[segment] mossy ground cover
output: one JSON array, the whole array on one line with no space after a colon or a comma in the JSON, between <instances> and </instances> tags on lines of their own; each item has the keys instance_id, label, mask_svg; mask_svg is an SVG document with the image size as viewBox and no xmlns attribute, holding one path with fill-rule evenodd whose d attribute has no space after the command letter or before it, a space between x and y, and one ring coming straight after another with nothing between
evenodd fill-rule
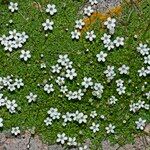
<instances>
[{"instance_id":1,"label":"mossy ground cover","mask_svg":"<svg viewBox=\"0 0 150 150\"><path fill-rule=\"evenodd\" d=\"M101 37L106 31L103 26L103 23L99 20L92 25L90 29L95 31L97 37L95 41L91 42L86 41L84 32L83 32L79 41L72 40L70 34L73 29L74 31L74 21L82 17L78 12L80 7L84 5L85 1L69 0L65 0L38 1L43 9L49 3L54 3L58 10L57 15L53 16L52 17L45 13L45 10L41 11L33 5L33 0L18 0L19 6L19 11L13 14L9 12L7 4L1 0L0 3L0 35L6 34L11 30L15 29L21 32L25 31L30 37L22 49L30 50L32 56L30 60L26 62L21 61L19 57L20 53L20 50L13 51L11 54L4 51L2 46L0 46L0 76L14 75L23 79L25 86L21 89L12 93L11 93L6 90L2 93L10 99L15 99L18 105L21 109L15 114L11 115L5 108L0 108L0 115L4 120L4 126L1 130L8 130L14 126L19 126L23 131L29 128L35 127L35 133L41 135L44 140L50 143L55 143L57 134L64 132L68 135L77 137L77 141L81 142L88 138L91 139L95 150L99 147L102 140L107 139L122 144L132 141L134 134L145 134L136 130L135 122L140 116L150 122L150 112L145 110L140 110L139 113L134 114L129 111L129 106L132 101L136 102L140 99L144 99L148 103L150 102L144 97L142 95L150 90L150 77L139 77L137 71L143 66L144 66L142 58L136 49L139 43L150 43L149 18L149 7L150 3L146 0L138 4L138 7L125 3L123 9L122 15L116 18L118 23L114 37L121 36L125 37L125 45L121 48L116 48L108 54L107 61L104 63L98 63L95 55L102 50L107 51L104 47L100 39ZM76 90L81 86L77 84L82 82L83 77L87 76L92 77L93 81L103 83L105 88L102 98L100 99L93 97L89 89L81 101L68 101L60 92L58 87L50 76L56 77L50 70L52 65L56 64L59 54L68 54L69 58L73 61L73 66L76 70L78 75L76 79L72 81L67 81L70 90ZM56 107L62 114L68 112L74 112L77 110L81 111L88 115L95 109L100 117L100 115L105 115L107 120L103 121L98 117L94 120L100 124L100 131L94 134L89 128L93 122L92 118L88 120L87 124L79 125L73 122L64 127L62 125L63 120L55 121L52 126L45 126L44 120L47 116L47 112L50 107ZM127 89L125 95L119 96L116 91L116 84L114 80L110 83L107 83L107 79L103 73L106 69L108 65L112 65L118 68L123 64L130 66L130 74L126 76L119 75L118 72L114 79L124 79ZM54 83L55 91L51 94L46 94L43 89L37 86L38 83L43 84L44 79L48 80L50 78L52 83ZM44 32L43 28L41 24L48 18L54 20L54 30L50 32ZM28 104L26 97L30 92L34 92L39 96L35 103ZM105 128L111 121L116 127L115 134L109 135L106 134ZM115 95L119 100L115 106L108 106L107 100L111 95ZM42 62L46 63L47 67L43 70L39 67ZM145 86L145 90L143 93L141 89L145 82L149 83ZM12 26L8 23L10 19L14 20ZM41 58L41 54L45 54L43 58ZM48 37L44 37L46 33L48 34ZM137 34L137 38L133 37ZM131 79L131 83L127 82ZM126 119L126 123L122 122Z\"/></svg>"}]
</instances>

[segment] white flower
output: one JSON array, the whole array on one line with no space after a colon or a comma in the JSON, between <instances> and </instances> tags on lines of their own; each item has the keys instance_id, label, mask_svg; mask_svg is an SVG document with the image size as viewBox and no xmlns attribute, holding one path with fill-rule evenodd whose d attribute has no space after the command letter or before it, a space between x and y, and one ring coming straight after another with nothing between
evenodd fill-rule
<instances>
[{"instance_id":1,"label":"white flower","mask_svg":"<svg viewBox=\"0 0 150 150\"><path fill-rule=\"evenodd\" d=\"M0 128L3 127L3 120L4 119L0 118Z\"/></svg>"},{"instance_id":2,"label":"white flower","mask_svg":"<svg viewBox=\"0 0 150 150\"><path fill-rule=\"evenodd\" d=\"M59 63L63 66L67 66L65 65L70 61L67 54L63 55L59 55L59 59L56 61Z\"/></svg>"},{"instance_id":3,"label":"white flower","mask_svg":"<svg viewBox=\"0 0 150 150\"><path fill-rule=\"evenodd\" d=\"M126 87L124 86L120 86L115 90L117 91L119 95L125 94Z\"/></svg>"},{"instance_id":4,"label":"white flower","mask_svg":"<svg viewBox=\"0 0 150 150\"><path fill-rule=\"evenodd\" d=\"M143 101L139 100L137 103L138 108L141 109L139 108L144 108L145 101Z\"/></svg>"},{"instance_id":5,"label":"white flower","mask_svg":"<svg viewBox=\"0 0 150 150\"><path fill-rule=\"evenodd\" d=\"M136 103L131 104L129 105L130 109L130 111L134 112L134 113L139 110L139 108Z\"/></svg>"},{"instance_id":6,"label":"white flower","mask_svg":"<svg viewBox=\"0 0 150 150\"><path fill-rule=\"evenodd\" d=\"M80 33L79 31L75 30L76 31L72 31L71 34L71 38L74 39L79 39L81 34Z\"/></svg>"},{"instance_id":7,"label":"white flower","mask_svg":"<svg viewBox=\"0 0 150 150\"><path fill-rule=\"evenodd\" d=\"M93 85L92 78L90 76L89 78L85 77L83 79L84 81L80 84L83 86L85 87L83 88L87 88L92 86Z\"/></svg>"},{"instance_id":8,"label":"white flower","mask_svg":"<svg viewBox=\"0 0 150 150\"><path fill-rule=\"evenodd\" d=\"M146 93L145 94L147 99L150 99L150 91Z\"/></svg>"},{"instance_id":9,"label":"white flower","mask_svg":"<svg viewBox=\"0 0 150 150\"><path fill-rule=\"evenodd\" d=\"M44 92L45 90L48 94L54 91L53 84L46 84L44 87Z\"/></svg>"},{"instance_id":10,"label":"white flower","mask_svg":"<svg viewBox=\"0 0 150 150\"><path fill-rule=\"evenodd\" d=\"M47 126L52 125L52 119L49 117L47 117L44 121L44 122L46 125Z\"/></svg>"},{"instance_id":11,"label":"white flower","mask_svg":"<svg viewBox=\"0 0 150 150\"><path fill-rule=\"evenodd\" d=\"M114 43L110 41L110 42L105 41L106 44L103 46L106 48L110 51L112 49L114 49Z\"/></svg>"},{"instance_id":12,"label":"white flower","mask_svg":"<svg viewBox=\"0 0 150 150\"><path fill-rule=\"evenodd\" d=\"M135 122L137 126L136 128L142 130L143 130L145 126L146 120L144 120L141 118L140 117L138 121L135 121Z\"/></svg>"},{"instance_id":13,"label":"white flower","mask_svg":"<svg viewBox=\"0 0 150 150\"><path fill-rule=\"evenodd\" d=\"M26 42L29 37L25 32L21 32L23 33L19 34L19 37L22 42L22 43Z\"/></svg>"},{"instance_id":14,"label":"white flower","mask_svg":"<svg viewBox=\"0 0 150 150\"><path fill-rule=\"evenodd\" d=\"M0 93L0 107L3 106L5 106L7 99L7 97L3 98L3 94Z\"/></svg>"},{"instance_id":15,"label":"white flower","mask_svg":"<svg viewBox=\"0 0 150 150\"><path fill-rule=\"evenodd\" d=\"M145 70L147 75L150 74L150 66L147 66L147 69Z\"/></svg>"},{"instance_id":16,"label":"white flower","mask_svg":"<svg viewBox=\"0 0 150 150\"><path fill-rule=\"evenodd\" d=\"M60 89L60 90L64 95L67 91L68 93L68 89L67 86L61 86Z\"/></svg>"},{"instance_id":17,"label":"white flower","mask_svg":"<svg viewBox=\"0 0 150 150\"><path fill-rule=\"evenodd\" d=\"M120 72L120 74L128 74L129 72L129 66L123 65L118 69Z\"/></svg>"},{"instance_id":18,"label":"white flower","mask_svg":"<svg viewBox=\"0 0 150 150\"><path fill-rule=\"evenodd\" d=\"M94 90L103 92L104 86L100 83L95 83L93 88Z\"/></svg>"},{"instance_id":19,"label":"white flower","mask_svg":"<svg viewBox=\"0 0 150 150\"><path fill-rule=\"evenodd\" d=\"M58 119L59 119L61 114L59 113L57 108L55 108L51 107L48 111L48 113L53 120Z\"/></svg>"},{"instance_id":20,"label":"white flower","mask_svg":"<svg viewBox=\"0 0 150 150\"><path fill-rule=\"evenodd\" d=\"M76 138L74 136L73 138L69 137L68 140L67 145L72 146L76 146L77 145Z\"/></svg>"},{"instance_id":21,"label":"white flower","mask_svg":"<svg viewBox=\"0 0 150 150\"><path fill-rule=\"evenodd\" d=\"M60 72L62 68L63 67L59 66L59 64L54 65L56 66L52 66L52 72L55 73L60 73Z\"/></svg>"},{"instance_id":22,"label":"white flower","mask_svg":"<svg viewBox=\"0 0 150 150\"><path fill-rule=\"evenodd\" d=\"M31 56L30 51L21 50L21 53L20 58L24 60L25 61L27 61L30 57L31 59Z\"/></svg>"},{"instance_id":23,"label":"white flower","mask_svg":"<svg viewBox=\"0 0 150 150\"><path fill-rule=\"evenodd\" d=\"M73 80L73 78L77 76L77 72L76 74L75 69L70 69L72 70L68 69L66 71L66 78L70 78L68 79Z\"/></svg>"},{"instance_id":24,"label":"white flower","mask_svg":"<svg viewBox=\"0 0 150 150\"><path fill-rule=\"evenodd\" d=\"M141 42L137 48L137 50L141 55L145 56L143 55L149 55L150 48L147 47L147 44L143 44Z\"/></svg>"},{"instance_id":25,"label":"white flower","mask_svg":"<svg viewBox=\"0 0 150 150\"><path fill-rule=\"evenodd\" d=\"M95 118L97 115L96 111L91 111L90 116L90 117Z\"/></svg>"},{"instance_id":26,"label":"white flower","mask_svg":"<svg viewBox=\"0 0 150 150\"><path fill-rule=\"evenodd\" d=\"M9 86L9 83L10 85L13 80L12 81L11 76L6 76L8 77L4 77L2 81L4 86Z\"/></svg>"},{"instance_id":27,"label":"white flower","mask_svg":"<svg viewBox=\"0 0 150 150\"><path fill-rule=\"evenodd\" d=\"M53 30L53 28L54 22L49 20L50 19L46 19L46 22L42 23L42 25L44 28L44 30Z\"/></svg>"},{"instance_id":28,"label":"white flower","mask_svg":"<svg viewBox=\"0 0 150 150\"><path fill-rule=\"evenodd\" d=\"M96 124L93 122L91 127L90 128L95 134L98 130L99 132L99 124Z\"/></svg>"},{"instance_id":29,"label":"white flower","mask_svg":"<svg viewBox=\"0 0 150 150\"><path fill-rule=\"evenodd\" d=\"M15 135L16 137L19 133L20 135L20 131L19 127L12 127L11 133Z\"/></svg>"},{"instance_id":30,"label":"white flower","mask_svg":"<svg viewBox=\"0 0 150 150\"><path fill-rule=\"evenodd\" d=\"M68 138L67 137L65 133L61 133L63 134L57 134L57 138L56 142L63 144L65 143L65 140L66 142Z\"/></svg>"},{"instance_id":31,"label":"white flower","mask_svg":"<svg viewBox=\"0 0 150 150\"><path fill-rule=\"evenodd\" d=\"M115 133L114 128L115 130L115 126L111 124L109 124L109 126L105 128L108 135L110 133Z\"/></svg>"},{"instance_id":32,"label":"white flower","mask_svg":"<svg viewBox=\"0 0 150 150\"><path fill-rule=\"evenodd\" d=\"M86 32L86 39L90 40L88 41L92 41L96 38L96 34L95 36L93 29L92 31Z\"/></svg>"},{"instance_id":33,"label":"white flower","mask_svg":"<svg viewBox=\"0 0 150 150\"><path fill-rule=\"evenodd\" d=\"M4 44L5 47L4 48L5 51L9 50L7 51L12 52L14 47L14 43L11 41L6 41Z\"/></svg>"},{"instance_id":34,"label":"white flower","mask_svg":"<svg viewBox=\"0 0 150 150\"><path fill-rule=\"evenodd\" d=\"M106 25L108 29L114 28L116 26L115 22L116 24L116 19L112 18L111 19L110 17L106 19L108 20L104 22L104 25Z\"/></svg>"},{"instance_id":35,"label":"white flower","mask_svg":"<svg viewBox=\"0 0 150 150\"><path fill-rule=\"evenodd\" d=\"M10 113L15 113L16 112L15 108L16 109L18 105L17 105L15 100L9 101L11 100L7 100L6 105L6 106Z\"/></svg>"},{"instance_id":36,"label":"white flower","mask_svg":"<svg viewBox=\"0 0 150 150\"><path fill-rule=\"evenodd\" d=\"M10 38L5 36L7 35L2 35L2 37L0 37L1 45L5 45L5 44L9 39Z\"/></svg>"},{"instance_id":37,"label":"white flower","mask_svg":"<svg viewBox=\"0 0 150 150\"><path fill-rule=\"evenodd\" d=\"M117 37L114 41L114 42L116 46L117 47L125 45L124 44L124 38L122 37Z\"/></svg>"},{"instance_id":38,"label":"white flower","mask_svg":"<svg viewBox=\"0 0 150 150\"><path fill-rule=\"evenodd\" d=\"M11 12L17 11L18 9L18 3L16 3L10 2L9 6L8 7Z\"/></svg>"},{"instance_id":39,"label":"white flower","mask_svg":"<svg viewBox=\"0 0 150 150\"><path fill-rule=\"evenodd\" d=\"M142 76L146 77L147 73L146 69L143 67L139 70L138 71L140 78Z\"/></svg>"},{"instance_id":40,"label":"white flower","mask_svg":"<svg viewBox=\"0 0 150 150\"><path fill-rule=\"evenodd\" d=\"M63 118L65 123L69 121L69 122L72 121L72 115L73 117L72 113L67 112L66 114L61 117Z\"/></svg>"},{"instance_id":41,"label":"white flower","mask_svg":"<svg viewBox=\"0 0 150 150\"><path fill-rule=\"evenodd\" d=\"M91 15L94 11L91 6L86 7L88 8L84 8L84 14L88 16L92 16Z\"/></svg>"},{"instance_id":42,"label":"white flower","mask_svg":"<svg viewBox=\"0 0 150 150\"><path fill-rule=\"evenodd\" d=\"M107 55L107 53L104 53L102 50L100 53L95 56L98 58L98 62L102 62L100 61L105 62Z\"/></svg>"},{"instance_id":43,"label":"white flower","mask_svg":"<svg viewBox=\"0 0 150 150\"><path fill-rule=\"evenodd\" d=\"M10 92L11 90L11 92L16 90L15 85L16 84L9 84L7 88Z\"/></svg>"},{"instance_id":44,"label":"white flower","mask_svg":"<svg viewBox=\"0 0 150 150\"><path fill-rule=\"evenodd\" d=\"M46 64L45 63L41 63L40 66L41 69L46 68Z\"/></svg>"},{"instance_id":45,"label":"white flower","mask_svg":"<svg viewBox=\"0 0 150 150\"><path fill-rule=\"evenodd\" d=\"M84 123L88 122L87 121L87 117L89 116L83 114L82 112L80 113L76 112L76 122L77 120L79 124ZM75 119L75 118L74 117L74 119Z\"/></svg>"},{"instance_id":46,"label":"white flower","mask_svg":"<svg viewBox=\"0 0 150 150\"><path fill-rule=\"evenodd\" d=\"M114 71L114 66L110 66L108 65L106 70L104 71L104 75L105 73L108 80L112 80L116 75L116 73Z\"/></svg>"},{"instance_id":47,"label":"white flower","mask_svg":"<svg viewBox=\"0 0 150 150\"><path fill-rule=\"evenodd\" d=\"M28 103L35 102L37 98L37 95L30 92L28 96L26 96L26 97L28 101Z\"/></svg>"},{"instance_id":48,"label":"white flower","mask_svg":"<svg viewBox=\"0 0 150 150\"><path fill-rule=\"evenodd\" d=\"M78 29L82 29L85 24L81 18L80 20L76 20L75 23L76 23L75 28Z\"/></svg>"},{"instance_id":49,"label":"white flower","mask_svg":"<svg viewBox=\"0 0 150 150\"><path fill-rule=\"evenodd\" d=\"M116 79L117 87L123 86L124 82L122 79L118 79L117 81Z\"/></svg>"},{"instance_id":50,"label":"white flower","mask_svg":"<svg viewBox=\"0 0 150 150\"><path fill-rule=\"evenodd\" d=\"M144 62L145 64L149 64L150 66L150 55L144 57Z\"/></svg>"},{"instance_id":51,"label":"white flower","mask_svg":"<svg viewBox=\"0 0 150 150\"><path fill-rule=\"evenodd\" d=\"M17 37L21 34L17 33L16 29L15 29L11 31L9 31L9 38L11 39L15 38L13 39L19 38Z\"/></svg>"},{"instance_id":52,"label":"white flower","mask_svg":"<svg viewBox=\"0 0 150 150\"><path fill-rule=\"evenodd\" d=\"M103 42L103 44L106 44L111 42L110 37L111 39L111 35L109 35L105 33L104 34L101 38L101 39Z\"/></svg>"},{"instance_id":53,"label":"white flower","mask_svg":"<svg viewBox=\"0 0 150 150\"><path fill-rule=\"evenodd\" d=\"M65 78L63 77L58 76L56 80L55 80L58 85L61 86L65 84Z\"/></svg>"},{"instance_id":54,"label":"white flower","mask_svg":"<svg viewBox=\"0 0 150 150\"><path fill-rule=\"evenodd\" d=\"M47 13L50 13L50 15L54 15L57 11L56 6L53 4L48 4L46 10Z\"/></svg>"},{"instance_id":55,"label":"white flower","mask_svg":"<svg viewBox=\"0 0 150 150\"><path fill-rule=\"evenodd\" d=\"M82 146L84 147L79 147L79 150L89 150L87 145Z\"/></svg>"},{"instance_id":56,"label":"white flower","mask_svg":"<svg viewBox=\"0 0 150 150\"><path fill-rule=\"evenodd\" d=\"M16 77L14 85L19 89L20 88L23 86L24 86L23 80L21 79L17 79Z\"/></svg>"},{"instance_id":57,"label":"white flower","mask_svg":"<svg viewBox=\"0 0 150 150\"><path fill-rule=\"evenodd\" d=\"M90 4L93 5L98 4L98 1L96 0L89 0Z\"/></svg>"},{"instance_id":58,"label":"white flower","mask_svg":"<svg viewBox=\"0 0 150 150\"><path fill-rule=\"evenodd\" d=\"M108 102L111 106L112 104L116 104L116 103L118 100L115 96L111 96L108 101Z\"/></svg>"}]
</instances>

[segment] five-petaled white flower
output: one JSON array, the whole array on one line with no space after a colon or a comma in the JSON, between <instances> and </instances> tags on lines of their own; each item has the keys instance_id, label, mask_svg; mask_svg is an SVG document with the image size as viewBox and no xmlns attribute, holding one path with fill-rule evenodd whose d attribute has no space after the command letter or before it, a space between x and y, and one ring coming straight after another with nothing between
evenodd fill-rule
<instances>
[{"instance_id":1,"label":"five-petaled white flower","mask_svg":"<svg viewBox=\"0 0 150 150\"><path fill-rule=\"evenodd\" d=\"M63 144L67 141L68 138L65 133L61 133L63 134L57 134L57 138L56 142Z\"/></svg>"},{"instance_id":2,"label":"five-petaled white flower","mask_svg":"<svg viewBox=\"0 0 150 150\"><path fill-rule=\"evenodd\" d=\"M11 133L15 135L16 137L19 133L20 135L20 131L19 127L12 127Z\"/></svg>"},{"instance_id":3,"label":"five-petaled white flower","mask_svg":"<svg viewBox=\"0 0 150 150\"><path fill-rule=\"evenodd\" d=\"M37 95L30 92L29 95L26 96L27 99L29 103L34 102L36 101L37 97Z\"/></svg>"},{"instance_id":4,"label":"five-petaled white flower","mask_svg":"<svg viewBox=\"0 0 150 150\"><path fill-rule=\"evenodd\" d=\"M111 124L109 124L109 126L105 128L108 135L110 133L115 133L114 128L115 130L115 126Z\"/></svg>"},{"instance_id":5,"label":"five-petaled white flower","mask_svg":"<svg viewBox=\"0 0 150 150\"><path fill-rule=\"evenodd\" d=\"M92 16L91 15L94 11L91 6L87 6L89 7L84 8L84 14L88 16Z\"/></svg>"},{"instance_id":6,"label":"five-petaled white flower","mask_svg":"<svg viewBox=\"0 0 150 150\"><path fill-rule=\"evenodd\" d=\"M116 46L117 47L125 45L124 44L124 38L122 37L117 37L114 41L114 42Z\"/></svg>"},{"instance_id":7,"label":"five-petaled white flower","mask_svg":"<svg viewBox=\"0 0 150 150\"><path fill-rule=\"evenodd\" d=\"M20 58L24 60L25 61L27 61L30 57L31 59L31 55L29 49L28 51L22 50L21 51Z\"/></svg>"},{"instance_id":8,"label":"five-petaled white flower","mask_svg":"<svg viewBox=\"0 0 150 150\"><path fill-rule=\"evenodd\" d=\"M79 39L80 37L80 32L76 30L74 31L72 31L71 34L72 39Z\"/></svg>"},{"instance_id":9,"label":"five-petaled white flower","mask_svg":"<svg viewBox=\"0 0 150 150\"><path fill-rule=\"evenodd\" d=\"M98 60L98 62L105 62L107 55L107 53L104 53L102 50L100 53L96 55L96 56Z\"/></svg>"},{"instance_id":10,"label":"five-petaled white flower","mask_svg":"<svg viewBox=\"0 0 150 150\"><path fill-rule=\"evenodd\" d=\"M99 124L96 124L93 122L91 127L90 128L95 134L98 130L99 132Z\"/></svg>"},{"instance_id":11,"label":"five-petaled white flower","mask_svg":"<svg viewBox=\"0 0 150 150\"><path fill-rule=\"evenodd\" d=\"M44 28L44 30L53 30L53 28L54 22L49 20L50 19L46 19L46 22L42 23L42 25Z\"/></svg>"},{"instance_id":12,"label":"five-petaled white flower","mask_svg":"<svg viewBox=\"0 0 150 150\"><path fill-rule=\"evenodd\" d=\"M88 41L92 41L96 38L96 34L95 36L93 29L92 31L86 32L86 39L90 40Z\"/></svg>"},{"instance_id":13,"label":"five-petaled white flower","mask_svg":"<svg viewBox=\"0 0 150 150\"><path fill-rule=\"evenodd\" d=\"M142 130L143 130L145 126L146 120L144 120L141 118L140 117L138 121L135 121L135 122L137 126L136 128Z\"/></svg>"},{"instance_id":14,"label":"five-petaled white flower","mask_svg":"<svg viewBox=\"0 0 150 150\"><path fill-rule=\"evenodd\" d=\"M80 20L76 20L75 23L76 23L75 26L76 29L82 29L85 24L81 18Z\"/></svg>"},{"instance_id":15,"label":"five-petaled white flower","mask_svg":"<svg viewBox=\"0 0 150 150\"><path fill-rule=\"evenodd\" d=\"M17 11L18 9L18 3L16 3L10 2L9 6L8 7L11 12Z\"/></svg>"},{"instance_id":16,"label":"five-petaled white flower","mask_svg":"<svg viewBox=\"0 0 150 150\"><path fill-rule=\"evenodd\" d=\"M46 10L46 12L50 14L50 15L54 15L57 11L56 6L53 4L48 4Z\"/></svg>"}]
</instances>

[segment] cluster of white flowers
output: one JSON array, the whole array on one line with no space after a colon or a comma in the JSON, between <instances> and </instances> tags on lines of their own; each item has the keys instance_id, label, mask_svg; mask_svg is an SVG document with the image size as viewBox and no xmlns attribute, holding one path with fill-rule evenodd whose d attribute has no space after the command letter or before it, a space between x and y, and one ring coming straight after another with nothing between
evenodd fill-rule
<instances>
[{"instance_id":1,"label":"cluster of white flowers","mask_svg":"<svg viewBox=\"0 0 150 150\"><path fill-rule=\"evenodd\" d=\"M96 98L101 98L103 93L104 87L101 83L94 83L93 88L92 86L93 92L92 90L92 95L98 97Z\"/></svg>"},{"instance_id":2,"label":"cluster of white flowers","mask_svg":"<svg viewBox=\"0 0 150 150\"><path fill-rule=\"evenodd\" d=\"M76 141L76 137L71 138L73 137L67 137L65 133L61 133L63 134L57 134L57 138L56 142L58 143L65 144L66 141L67 143L67 145L70 146L77 146L78 144Z\"/></svg>"},{"instance_id":3,"label":"cluster of white flowers","mask_svg":"<svg viewBox=\"0 0 150 150\"><path fill-rule=\"evenodd\" d=\"M49 116L44 120L44 121L46 125L47 126L52 125L52 121L57 119L61 119L60 118L61 113L57 111L59 110L56 108L51 107L48 111L49 112L47 112Z\"/></svg>"},{"instance_id":4,"label":"cluster of white flowers","mask_svg":"<svg viewBox=\"0 0 150 150\"><path fill-rule=\"evenodd\" d=\"M11 114L14 113L16 113L16 109L18 105L16 104L16 100L11 100L13 101L9 100L7 99L9 98L5 97L4 96L1 92L0 94L0 108L6 106L6 107Z\"/></svg>"},{"instance_id":5,"label":"cluster of white flowers","mask_svg":"<svg viewBox=\"0 0 150 150\"><path fill-rule=\"evenodd\" d=\"M69 122L74 121L79 123L80 124L88 122L87 121L88 116L81 112L78 111L78 110L74 113L67 112L64 116L63 114L62 119L63 117L64 121L63 125L66 126L66 123Z\"/></svg>"},{"instance_id":6,"label":"cluster of white flowers","mask_svg":"<svg viewBox=\"0 0 150 150\"><path fill-rule=\"evenodd\" d=\"M129 105L130 109L130 111L135 113L136 112L143 108L143 109L148 110L149 110L150 106L149 104L145 104L145 101L143 101L139 100L137 103L133 103Z\"/></svg>"},{"instance_id":7,"label":"cluster of white flowers","mask_svg":"<svg viewBox=\"0 0 150 150\"><path fill-rule=\"evenodd\" d=\"M148 75L150 75L150 49L147 44L143 44L141 42L137 48L137 51L143 56L144 60L143 62L146 66L147 67L142 67L142 68L138 70L139 76L142 77L142 76L145 77Z\"/></svg>"},{"instance_id":8,"label":"cluster of white flowers","mask_svg":"<svg viewBox=\"0 0 150 150\"><path fill-rule=\"evenodd\" d=\"M18 89L19 89L24 86L23 80L20 78L21 79L17 78L13 79L13 75L9 76L3 77L0 77L0 90L7 88L10 92L12 92Z\"/></svg>"},{"instance_id":9,"label":"cluster of white flowers","mask_svg":"<svg viewBox=\"0 0 150 150\"><path fill-rule=\"evenodd\" d=\"M11 31L9 31L9 35L8 36L4 35L3 34L0 38L1 45L5 46L4 47L4 50L6 51L13 52L11 51L15 50L19 48L22 48L26 41L27 41L28 37L28 35L24 32L20 33L16 31L16 29L15 29Z\"/></svg>"},{"instance_id":10,"label":"cluster of white flowers","mask_svg":"<svg viewBox=\"0 0 150 150\"><path fill-rule=\"evenodd\" d=\"M18 11L18 3L16 3L10 2L8 8L12 13L16 11Z\"/></svg>"},{"instance_id":11,"label":"cluster of white flowers","mask_svg":"<svg viewBox=\"0 0 150 150\"><path fill-rule=\"evenodd\" d=\"M106 21L105 20L104 24L107 28L109 31L109 33L113 34L115 30L116 24L116 19L114 18L108 17Z\"/></svg>"},{"instance_id":12,"label":"cluster of white flowers","mask_svg":"<svg viewBox=\"0 0 150 150\"><path fill-rule=\"evenodd\" d=\"M108 65L106 71L105 69L104 73L106 76L108 81L112 80L112 78L113 80L116 75L115 70L114 72L115 67L113 66Z\"/></svg>"},{"instance_id":13,"label":"cluster of white flowers","mask_svg":"<svg viewBox=\"0 0 150 150\"><path fill-rule=\"evenodd\" d=\"M119 95L125 94L126 90L125 92L126 88L124 85L124 81L121 79L117 79L119 80L116 80L117 87L116 91L117 91Z\"/></svg>"},{"instance_id":14,"label":"cluster of white flowers","mask_svg":"<svg viewBox=\"0 0 150 150\"><path fill-rule=\"evenodd\" d=\"M42 22L42 26L43 26L45 31L49 30L53 30L53 28L54 22L52 20L48 19L46 19L46 20L43 24ZM46 13L49 13L52 17L57 11L56 6L53 4L48 4L46 8Z\"/></svg>"}]
</instances>

